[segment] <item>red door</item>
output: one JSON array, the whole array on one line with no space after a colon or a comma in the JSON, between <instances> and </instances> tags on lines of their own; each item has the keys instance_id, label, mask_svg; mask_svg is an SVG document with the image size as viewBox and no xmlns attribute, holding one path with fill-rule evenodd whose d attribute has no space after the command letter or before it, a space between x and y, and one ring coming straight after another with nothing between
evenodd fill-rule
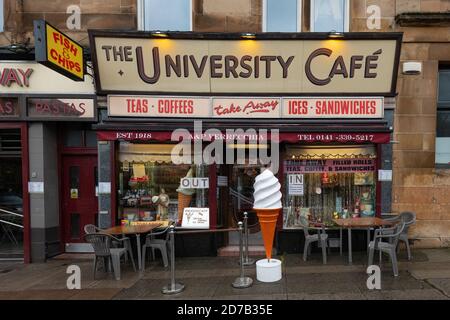
<instances>
[{"instance_id":1,"label":"red door","mask_svg":"<svg viewBox=\"0 0 450 320\"><path fill-rule=\"evenodd\" d=\"M98 181L97 170L97 156L64 156L62 160L63 180L62 191L63 229L63 234L65 243L76 243L83 242L84 228L85 224L93 224L97 225L98 203L97 192Z\"/></svg>"}]
</instances>

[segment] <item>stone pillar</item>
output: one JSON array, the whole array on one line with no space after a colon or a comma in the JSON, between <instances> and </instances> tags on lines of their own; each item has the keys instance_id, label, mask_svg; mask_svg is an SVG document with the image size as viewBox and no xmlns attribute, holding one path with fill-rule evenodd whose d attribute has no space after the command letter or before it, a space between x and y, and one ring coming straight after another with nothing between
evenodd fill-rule
<instances>
[{"instance_id":1,"label":"stone pillar","mask_svg":"<svg viewBox=\"0 0 450 320\"><path fill-rule=\"evenodd\" d=\"M99 187L101 183L107 183L112 184L112 170L111 155L113 144L115 142L105 141L98 141L98 167ZM111 193L107 193L99 192L98 198L99 204L99 212L98 223L100 228L107 228L111 227L112 215L111 207L112 209ZM114 189L109 192L116 192Z\"/></svg>"},{"instance_id":2,"label":"stone pillar","mask_svg":"<svg viewBox=\"0 0 450 320\"><path fill-rule=\"evenodd\" d=\"M30 182L43 182L44 186L44 193L34 193L30 194L31 239L31 262L43 262L47 258L60 253L60 233L59 190L58 158L57 147L57 135L55 125L40 123L30 123L29 128L29 160Z\"/></svg>"}]
</instances>

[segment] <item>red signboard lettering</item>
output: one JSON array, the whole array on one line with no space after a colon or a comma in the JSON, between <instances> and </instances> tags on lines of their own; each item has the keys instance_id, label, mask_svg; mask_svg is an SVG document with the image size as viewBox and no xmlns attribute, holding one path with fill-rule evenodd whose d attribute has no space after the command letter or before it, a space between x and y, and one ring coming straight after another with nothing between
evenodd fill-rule
<instances>
[{"instance_id":1,"label":"red signboard lettering","mask_svg":"<svg viewBox=\"0 0 450 320\"><path fill-rule=\"evenodd\" d=\"M376 167L375 159L365 158L361 158L357 159L340 159L332 160L334 159L318 160L289 160L284 162L284 172L290 174L310 173L331 172L362 172L375 171Z\"/></svg>"},{"instance_id":2,"label":"red signboard lettering","mask_svg":"<svg viewBox=\"0 0 450 320\"><path fill-rule=\"evenodd\" d=\"M12 84L16 84L21 87L29 87L30 83L29 81L30 77L33 72L33 68L27 68L26 70L19 68L5 68L2 70L0 70L0 85L6 87L11 87Z\"/></svg>"},{"instance_id":3,"label":"red signboard lettering","mask_svg":"<svg viewBox=\"0 0 450 320\"><path fill-rule=\"evenodd\" d=\"M67 118L85 120L94 119L95 112L94 111L94 103L93 99L79 99L75 98L71 99L57 98L29 98L27 104L27 115L32 118L44 118L48 117L58 119L58 118L62 119Z\"/></svg>"},{"instance_id":4,"label":"red signboard lettering","mask_svg":"<svg viewBox=\"0 0 450 320\"><path fill-rule=\"evenodd\" d=\"M18 99L16 98L0 98L0 116L3 117L15 117L19 116L19 112Z\"/></svg>"}]
</instances>

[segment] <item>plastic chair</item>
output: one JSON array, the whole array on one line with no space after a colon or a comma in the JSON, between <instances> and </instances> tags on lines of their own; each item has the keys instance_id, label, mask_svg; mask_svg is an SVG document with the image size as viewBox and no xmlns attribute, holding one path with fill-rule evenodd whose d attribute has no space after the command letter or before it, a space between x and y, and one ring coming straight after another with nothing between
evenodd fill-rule
<instances>
[{"instance_id":1,"label":"plastic chair","mask_svg":"<svg viewBox=\"0 0 450 320\"><path fill-rule=\"evenodd\" d=\"M98 233L102 231L103 230L99 228L92 224L88 224L84 226L84 230L85 234L89 234Z\"/></svg>"},{"instance_id":2,"label":"plastic chair","mask_svg":"<svg viewBox=\"0 0 450 320\"><path fill-rule=\"evenodd\" d=\"M168 267L168 247L169 235L168 231L169 227L167 227L161 231L148 234L145 241L144 245L142 247L142 269L145 270L146 251L147 247L152 249L152 256L154 257L154 249L160 250L162 256L164 267ZM154 236L163 234L165 233L166 235L164 239L154 239Z\"/></svg>"},{"instance_id":3,"label":"plastic chair","mask_svg":"<svg viewBox=\"0 0 450 320\"><path fill-rule=\"evenodd\" d=\"M136 270L135 267L133 252L130 238L126 237L121 237L123 238L118 238L119 240L117 241L113 239L112 242L112 247L117 248L121 246L122 243L125 249L126 248L128 255L129 255L133 265L134 270ZM99 228L92 224L88 224L84 226L84 230L86 234L102 233L103 229ZM126 262L128 257L129 256L125 255L125 260Z\"/></svg>"},{"instance_id":4,"label":"plastic chair","mask_svg":"<svg viewBox=\"0 0 450 320\"><path fill-rule=\"evenodd\" d=\"M399 215L392 218L385 219L385 220L390 221L400 221L405 223L405 227L400 235L398 240L404 242L407 250L407 254L408 260L411 260L412 258L411 252L408 235L409 227L414 224L416 223L416 215L414 212L404 211L406 212L401 212ZM399 247L396 248L399 249Z\"/></svg>"},{"instance_id":5,"label":"plastic chair","mask_svg":"<svg viewBox=\"0 0 450 320\"><path fill-rule=\"evenodd\" d=\"M94 279L95 279L97 268L98 259L102 259L105 269L107 269L107 264L111 263L116 280L120 280L121 276L120 265L120 260L121 256L126 255L127 249L125 248L111 248L110 244L112 240L121 241L119 239L107 234L93 233L84 235L85 240L91 244L94 250L95 255L94 260ZM133 264L134 267L134 261Z\"/></svg>"},{"instance_id":6,"label":"plastic chair","mask_svg":"<svg viewBox=\"0 0 450 320\"><path fill-rule=\"evenodd\" d=\"M307 262L307 256L310 251L310 245L314 242L318 242L318 244L320 240L320 245L322 250L322 254L323 264L327 264L327 255L326 250L327 248L328 236L325 231L324 227L309 227L309 221L304 217L300 217L300 223L303 229L305 237L305 241L303 255L303 260ZM311 230L315 230L318 232L315 234L310 234L309 231Z\"/></svg>"},{"instance_id":7,"label":"plastic chair","mask_svg":"<svg viewBox=\"0 0 450 320\"><path fill-rule=\"evenodd\" d=\"M390 257L393 269L394 276L398 276L398 269L397 256L396 254L399 237L403 231L405 227L405 223L400 221L395 227L389 228L382 228L375 230L374 239L369 244L369 255L368 264L369 266L373 264L374 251L379 249L380 253L387 253ZM382 240L385 239L385 241Z\"/></svg>"}]
</instances>

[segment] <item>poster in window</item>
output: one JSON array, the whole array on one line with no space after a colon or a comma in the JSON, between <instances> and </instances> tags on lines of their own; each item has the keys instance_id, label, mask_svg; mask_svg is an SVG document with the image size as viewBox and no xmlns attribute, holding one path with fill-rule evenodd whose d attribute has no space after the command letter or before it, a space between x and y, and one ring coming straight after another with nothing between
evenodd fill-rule
<instances>
[{"instance_id":1,"label":"poster in window","mask_svg":"<svg viewBox=\"0 0 450 320\"><path fill-rule=\"evenodd\" d=\"M189 208L184 208L183 212L182 225L183 228L205 229L209 229L210 225L209 224L209 208L197 208L187 207Z\"/></svg>"},{"instance_id":2,"label":"poster in window","mask_svg":"<svg viewBox=\"0 0 450 320\"><path fill-rule=\"evenodd\" d=\"M310 213L310 208L308 207L301 207L300 210L300 217L304 217L308 219L308 218L311 214Z\"/></svg>"},{"instance_id":3,"label":"poster in window","mask_svg":"<svg viewBox=\"0 0 450 320\"><path fill-rule=\"evenodd\" d=\"M145 165L142 163L137 163L133 164L133 174L135 178L140 178L145 176Z\"/></svg>"},{"instance_id":4,"label":"poster in window","mask_svg":"<svg viewBox=\"0 0 450 320\"><path fill-rule=\"evenodd\" d=\"M373 173L371 172L358 172L354 174L354 185L372 185L374 184Z\"/></svg>"},{"instance_id":5,"label":"poster in window","mask_svg":"<svg viewBox=\"0 0 450 320\"><path fill-rule=\"evenodd\" d=\"M129 172L129 162L125 160L122 165L123 172Z\"/></svg>"}]
</instances>

